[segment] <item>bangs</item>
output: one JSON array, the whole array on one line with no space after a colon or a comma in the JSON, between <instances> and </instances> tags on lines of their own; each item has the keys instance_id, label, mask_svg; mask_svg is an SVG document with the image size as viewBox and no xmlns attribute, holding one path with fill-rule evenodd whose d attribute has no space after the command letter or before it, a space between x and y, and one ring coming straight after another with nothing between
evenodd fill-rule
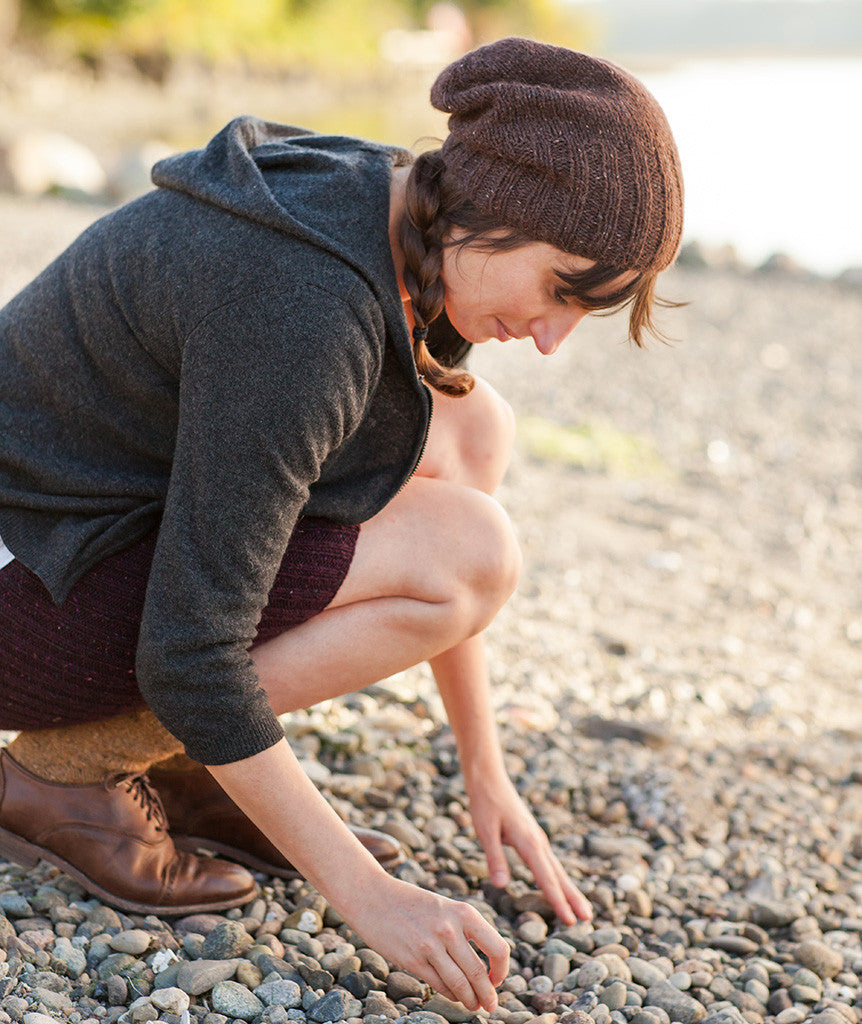
<instances>
[{"instance_id":1,"label":"bangs","mask_svg":"<svg viewBox=\"0 0 862 1024\"><path fill-rule=\"evenodd\" d=\"M592 312L603 311L609 314L622 308L636 297L643 284L643 275L638 275L624 285L611 290L607 287L627 271L597 264L587 269L571 272L560 270L554 272L562 283L557 293L560 298L571 299L583 308Z\"/></svg>"},{"instance_id":2,"label":"bangs","mask_svg":"<svg viewBox=\"0 0 862 1024\"><path fill-rule=\"evenodd\" d=\"M585 270L576 272L554 271L562 283L558 293L561 298L570 299L597 316L609 315L629 306L629 341L639 348L645 348L644 338L647 333L666 344L669 340L658 327L654 318L656 307L671 309L681 307L687 304L658 298L655 293L657 273L640 274L623 286L609 291L606 289L624 272L617 268L597 265Z\"/></svg>"}]
</instances>

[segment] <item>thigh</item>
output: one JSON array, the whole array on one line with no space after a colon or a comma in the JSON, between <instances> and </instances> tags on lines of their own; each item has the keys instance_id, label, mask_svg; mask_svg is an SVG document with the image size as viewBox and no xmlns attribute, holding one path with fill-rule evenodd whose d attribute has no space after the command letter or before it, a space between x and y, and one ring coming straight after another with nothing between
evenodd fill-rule
<instances>
[{"instance_id":1,"label":"thigh","mask_svg":"<svg viewBox=\"0 0 862 1024\"><path fill-rule=\"evenodd\" d=\"M476 385L468 395L458 398L435 392L433 413L425 450L416 471L416 476L444 480L492 493L502 480L509 462L513 443L515 422L511 407L487 381L476 376Z\"/></svg>"}]
</instances>

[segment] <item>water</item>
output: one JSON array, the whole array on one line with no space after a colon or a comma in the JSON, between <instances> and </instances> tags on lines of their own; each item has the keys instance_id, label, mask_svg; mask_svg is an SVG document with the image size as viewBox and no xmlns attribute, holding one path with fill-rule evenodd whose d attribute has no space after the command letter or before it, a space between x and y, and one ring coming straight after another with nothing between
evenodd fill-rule
<instances>
[{"instance_id":1,"label":"water","mask_svg":"<svg viewBox=\"0 0 862 1024\"><path fill-rule=\"evenodd\" d=\"M666 111L679 145L686 185L686 236L713 245L731 243L744 261L757 264L775 251L785 251L805 266L829 275L849 266L862 266L862 133L858 130L856 109L862 94L862 58L692 62L667 71L642 76Z\"/></svg>"},{"instance_id":2,"label":"water","mask_svg":"<svg viewBox=\"0 0 862 1024\"><path fill-rule=\"evenodd\" d=\"M731 244L743 261L756 266L774 252L786 252L803 265L828 276L862 263L862 134L856 124L862 91L862 58L693 60L660 73L640 73L667 113L681 152L686 188L686 237L712 245ZM362 96L356 104L344 104L308 118L309 125L321 130L360 134L412 147L422 136L444 136L446 118L429 108L426 97L433 74L425 79L397 84L398 103L367 102Z\"/></svg>"}]
</instances>

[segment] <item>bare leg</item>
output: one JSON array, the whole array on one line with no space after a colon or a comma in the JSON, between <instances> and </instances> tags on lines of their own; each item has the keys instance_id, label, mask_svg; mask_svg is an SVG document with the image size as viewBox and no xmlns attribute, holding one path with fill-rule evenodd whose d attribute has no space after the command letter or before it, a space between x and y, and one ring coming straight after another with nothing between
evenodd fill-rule
<instances>
[{"instance_id":1,"label":"bare leg","mask_svg":"<svg viewBox=\"0 0 862 1024\"><path fill-rule=\"evenodd\" d=\"M472 489L445 481L416 478L379 514L362 528L351 568L331 607L315 618L252 650L259 678L277 714L305 707L324 699L359 689L448 649L485 628L513 590L520 570L520 554L506 515L494 500Z\"/></svg>"}]
</instances>

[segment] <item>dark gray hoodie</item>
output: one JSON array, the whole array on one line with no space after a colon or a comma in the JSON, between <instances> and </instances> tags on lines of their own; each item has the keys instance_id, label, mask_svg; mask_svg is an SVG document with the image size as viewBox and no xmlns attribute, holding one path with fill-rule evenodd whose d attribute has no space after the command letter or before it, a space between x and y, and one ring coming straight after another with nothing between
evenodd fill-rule
<instances>
[{"instance_id":1,"label":"dark gray hoodie","mask_svg":"<svg viewBox=\"0 0 862 1024\"><path fill-rule=\"evenodd\" d=\"M88 568L156 527L159 532L141 629L136 670L141 691L156 714L199 762L226 763L259 753L284 735L259 686L247 651L299 513L357 524L371 517L390 500L415 468L428 428L431 396L416 375L388 240L389 191L392 165L409 161L409 154L362 140L321 136L251 118L238 118L203 150L168 158L153 169L157 190L100 219L0 313L0 535L17 558L39 575L58 603Z\"/></svg>"}]
</instances>

